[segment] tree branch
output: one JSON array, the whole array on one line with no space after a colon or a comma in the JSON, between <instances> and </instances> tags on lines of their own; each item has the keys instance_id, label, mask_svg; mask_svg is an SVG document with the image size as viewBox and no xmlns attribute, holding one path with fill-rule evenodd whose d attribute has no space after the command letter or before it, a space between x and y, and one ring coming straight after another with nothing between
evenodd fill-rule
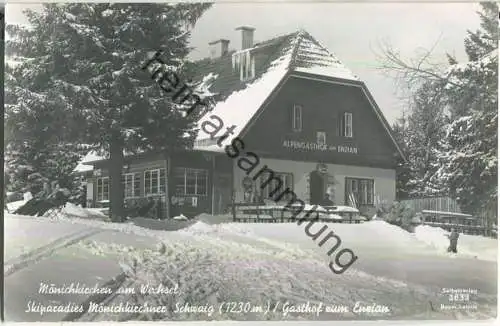
<instances>
[{"instance_id":1,"label":"tree branch","mask_svg":"<svg viewBox=\"0 0 500 326\"><path fill-rule=\"evenodd\" d=\"M374 51L380 63L379 69L385 72L385 74L392 77L395 74L396 83L405 85L409 90L419 86L424 82L429 81L439 81L463 89L463 85L458 84L450 80L452 73L443 74L440 70L441 64L436 64L431 62L431 58L439 42L439 39L432 45L430 49L426 49L422 48L421 54L415 60L404 60L398 50L394 49L392 45L387 41L383 41L378 44L378 52Z\"/></svg>"}]
</instances>

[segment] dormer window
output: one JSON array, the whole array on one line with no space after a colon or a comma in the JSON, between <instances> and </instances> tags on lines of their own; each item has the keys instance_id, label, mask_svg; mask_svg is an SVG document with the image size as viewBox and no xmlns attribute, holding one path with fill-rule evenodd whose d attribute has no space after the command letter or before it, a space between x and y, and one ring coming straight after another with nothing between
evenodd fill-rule
<instances>
[{"instance_id":1,"label":"dormer window","mask_svg":"<svg viewBox=\"0 0 500 326\"><path fill-rule=\"evenodd\" d=\"M240 80L245 81L249 80L255 77L255 58L251 54L249 50L245 50L233 54L232 59L233 69L240 74Z\"/></svg>"}]
</instances>

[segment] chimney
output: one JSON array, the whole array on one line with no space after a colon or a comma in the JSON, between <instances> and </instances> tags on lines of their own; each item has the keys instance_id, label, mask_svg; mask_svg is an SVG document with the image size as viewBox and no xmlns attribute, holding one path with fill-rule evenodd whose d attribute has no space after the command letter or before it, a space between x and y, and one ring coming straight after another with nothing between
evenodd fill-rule
<instances>
[{"instance_id":1,"label":"chimney","mask_svg":"<svg viewBox=\"0 0 500 326\"><path fill-rule=\"evenodd\" d=\"M209 43L210 49L210 58L215 59L223 56L227 54L228 52L229 40L224 39L220 39Z\"/></svg>"},{"instance_id":2,"label":"chimney","mask_svg":"<svg viewBox=\"0 0 500 326\"><path fill-rule=\"evenodd\" d=\"M253 36L255 28L250 27L246 26L241 26L235 29L237 30L241 30L242 36L242 50L247 49L253 47Z\"/></svg>"}]
</instances>

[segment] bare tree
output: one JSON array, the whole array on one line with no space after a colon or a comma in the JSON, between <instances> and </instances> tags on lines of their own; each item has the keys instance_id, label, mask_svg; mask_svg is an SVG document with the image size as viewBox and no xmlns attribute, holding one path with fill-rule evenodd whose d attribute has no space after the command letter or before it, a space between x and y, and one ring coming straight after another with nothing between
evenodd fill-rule
<instances>
[{"instance_id":1,"label":"bare tree","mask_svg":"<svg viewBox=\"0 0 500 326\"><path fill-rule=\"evenodd\" d=\"M452 71L446 69L448 65L446 63L433 61L434 54L437 46L440 43L441 35L432 45L429 49L421 47L415 51L416 55L414 58L405 59L398 49L394 48L390 41L384 40L379 41L376 50L372 50L376 56L379 63L378 69L394 79L399 89L405 94L409 93L410 95L425 82L438 82L445 85L448 84L461 88L463 86L451 80ZM448 54L449 63L453 63L454 58Z\"/></svg>"}]
</instances>

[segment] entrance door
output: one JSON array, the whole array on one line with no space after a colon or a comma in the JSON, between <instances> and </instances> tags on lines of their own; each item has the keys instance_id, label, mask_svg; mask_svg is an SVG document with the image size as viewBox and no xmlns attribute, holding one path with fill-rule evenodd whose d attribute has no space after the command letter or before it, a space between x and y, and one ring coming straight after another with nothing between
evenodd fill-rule
<instances>
[{"instance_id":1,"label":"entrance door","mask_svg":"<svg viewBox=\"0 0 500 326\"><path fill-rule=\"evenodd\" d=\"M324 177L321 173L317 171L312 171L309 176L310 184L310 204L315 205L320 205L323 201L325 194L325 181Z\"/></svg>"},{"instance_id":2,"label":"entrance door","mask_svg":"<svg viewBox=\"0 0 500 326\"><path fill-rule=\"evenodd\" d=\"M213 205L214 214L220 214L229 213L231 208L231 199L232 193L231 174L227 173L223 173L215 172L214 179L214 190Z\"/></svg>"}]
</instances>

